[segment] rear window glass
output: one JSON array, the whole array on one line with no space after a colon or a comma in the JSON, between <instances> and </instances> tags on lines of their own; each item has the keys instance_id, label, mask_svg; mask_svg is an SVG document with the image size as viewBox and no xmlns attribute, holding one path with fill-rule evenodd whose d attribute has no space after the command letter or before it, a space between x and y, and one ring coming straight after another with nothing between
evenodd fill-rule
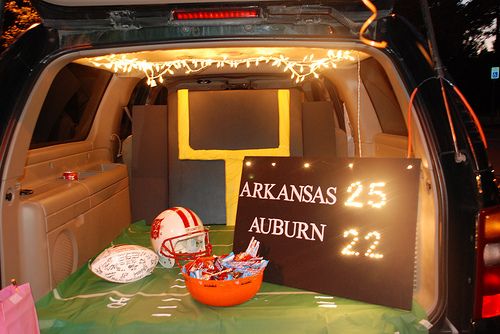
<instances>
[{"instance_id":1,"label":"rear window glass","mask_svg":"<svg viewBox=\"0 0 500 334\"><path fill-rule=\"evenodd\" d=\"M61 143L84 140L87 137L90 130L98 107L103 94L112 74L106 71L77 64L67 64L58 74L53 81L43 105L39 116L31 142L30 148L37 148Z\"/></svg>"},{"instance_id":2,"label":"rear window glass","mask_svg":"<svg viewBox=\"0 0 500 334\"><path fill-rule=\"evenodd\" d=\"M192 149L210 149L235 150L261 148L273 148L279 146L278 95L276 90L229 90L225 91L195 91L189 93L190 143Z\"/></svg>"}]
</instances>

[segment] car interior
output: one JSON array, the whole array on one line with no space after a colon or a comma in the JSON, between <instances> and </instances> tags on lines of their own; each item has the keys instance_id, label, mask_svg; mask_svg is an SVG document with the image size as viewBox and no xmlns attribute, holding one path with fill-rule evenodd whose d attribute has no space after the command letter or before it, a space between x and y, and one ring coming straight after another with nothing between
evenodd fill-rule
<instances>
[{"instance_id":1,"label":"car interior","mask_svg":"<svg viewBox=\"0 0 500 334\"><path fill-rule=\"evenodd\" d=\"M3 253L4 279L12 276L31 283L35 300L46 294L65 278L85 264L133 222L144 220L149 224L160 211L173 206L187 206L197 213L205 225L235 225L242 164L245 156L406 158L408 154L421 160L414 281L414 298L428 313L434 309L438 300L437 255L439 229L435 174L419 120L415 117L410 121L412 149L409 153L407 115L409 96L399 77L398 72L382 52L353 45L322 42L279 42L278 46L265 42L247 42L242 46L241 42L175 44L83 51L66 54L47 66L38 80L14 132L15 146L10 150L3 179L16 196L2 208L7 225L2 236L3 249L10 249L8 257ZM78 180L66 180L62 174L68 171L77 172Z\"/></svg>"}]
</instances>

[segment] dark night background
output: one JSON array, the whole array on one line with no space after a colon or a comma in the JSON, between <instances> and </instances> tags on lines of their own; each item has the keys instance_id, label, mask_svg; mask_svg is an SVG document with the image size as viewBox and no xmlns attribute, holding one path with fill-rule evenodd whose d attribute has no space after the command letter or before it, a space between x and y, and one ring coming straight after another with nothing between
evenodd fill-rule
<instances>
[{"instance_id":1,"label":"dark night background","mask_svg":"<svg viewBox=\"0 0 500 334\"><path fill-rule=\"evenodd\" d=\"M500 28L498 23L500 19L500 1L496 0L428 0L437 42L438 50L444 66L456 85L464 94L481 121L487 137L489 156L498 179L500 175L500 79L491 80L491 68L500 66ZM396 0L395 12L405 17L414 24L425 37L425 30L420 9L420 0Z\"/></svg>"},{"instance_id":2,"label":"dark night background","mask_svg":"<svg viewBox=\"0 0 500 334\"><path fill-rule=\"evenodd\" d=\"M499 54L500 44L499 34L500 0L428 0L434 27L439 53L445 68L449 72L458 88L462 91L481 120L488 136L490 153L494 166L500 167L500 80L491 80L491 67L500 65L500 58ZM0 52L10 45L18 35L32 24L40 21L29 0L0 0L0 8L4 8L0 21L3 33L0 39ZM413 23L420 32L425 35L425 30L420 8L422 0L396 0L395 13L403 16Z\"/></svg>"}]
</instances>

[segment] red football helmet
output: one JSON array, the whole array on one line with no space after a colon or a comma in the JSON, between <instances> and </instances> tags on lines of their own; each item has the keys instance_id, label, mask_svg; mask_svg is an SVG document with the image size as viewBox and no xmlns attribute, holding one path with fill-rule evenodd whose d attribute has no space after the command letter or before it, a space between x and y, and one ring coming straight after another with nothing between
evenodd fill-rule
<instances>
[{"instance_id":1,"label":"red football helmet","mask_svg":"<svg viewBox=\"0 0 500 334\"><path fill-rule=\"evenodd\" d=\"M204 227L202 221L192 210L182 207L174 207L161 212L154 220L152 224L150 237L152 245L155 251L159 256L159 261L161 265L167 268L172 268L175 264L182 260L190 260L200 256L210 256L212 247L209 241L208 229Z\"/></svg>"}]
</instances>

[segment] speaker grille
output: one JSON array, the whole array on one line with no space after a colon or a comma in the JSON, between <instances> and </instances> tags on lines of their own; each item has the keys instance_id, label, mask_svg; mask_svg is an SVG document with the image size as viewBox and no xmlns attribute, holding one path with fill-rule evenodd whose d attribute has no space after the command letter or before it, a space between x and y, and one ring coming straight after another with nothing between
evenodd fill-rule
<instances>
[{"instance_id":1,"label":"speaker grille","mask_svg":"<svg viewBox=\"0 0 500 334\"><path fill-rule=\"evenodd\" d=\"M66 230L58 235L53 245L52 260L52 275L55 285L61 281L65 278L72 273L74 266L74 254L73 239L69 231Z\"/></svg>"}]
</instances>

